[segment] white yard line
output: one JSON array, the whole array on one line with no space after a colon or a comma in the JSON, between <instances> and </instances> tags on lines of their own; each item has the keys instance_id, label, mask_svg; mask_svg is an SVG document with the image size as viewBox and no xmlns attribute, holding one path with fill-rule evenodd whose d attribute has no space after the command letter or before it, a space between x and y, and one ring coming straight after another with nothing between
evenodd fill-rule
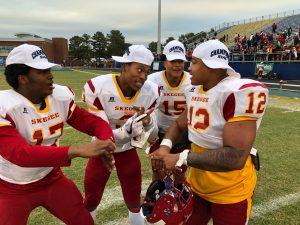
<instances>
[{"instance_id":1,"label":"white yard line","mask_svg":"<svg viewBox=\"0 0 300 225\"><path fill-rule=\"evenodd\" d=\"M74 71L83 73L90 74L97 75L97 73L95 73L84 71L79 70L75 69L71 69Z\"/></svg>"},{"instance_id":2,"label":"white yard line","mask_svg":"<svg viewBox=\"0 0 300 225\"><path fill-rule=\"evenodd\" d=\"M264 203L256 205L253 206L252 213L251 218L260 217L266 214L276 210L280 208L285 206L294 204L300 201L300 191L292 194L290 194L276 198Z\"/></svg>"}]
</instances>

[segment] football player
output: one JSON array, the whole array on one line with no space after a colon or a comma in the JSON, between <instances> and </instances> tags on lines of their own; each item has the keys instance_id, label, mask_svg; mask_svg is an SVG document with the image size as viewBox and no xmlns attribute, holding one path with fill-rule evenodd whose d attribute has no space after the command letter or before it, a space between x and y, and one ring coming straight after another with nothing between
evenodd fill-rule
<instances>
[{"instance_id":1,"label":"football player","mask_svg":"<svg viewBox=\"0 0 300 225\"><path fill-rule=\"evenodd\" d=\"M158 124L159 132L158 134L159 138L150 148L150 153L158 149L166 131L169 127L185 109L186 103L184 92L186 88L190 85L190 74L184 71L184 64L186 60L186 51L184 45L180 42L176 40L168 42L164 49L161 59L166 69L149 75L148 79L157 84L160 90L160 95L155 112ZM179 153L186 149L190 148L190 143L186 133L177 144L172 147L171 153ZM185 179L186 166L184 164L181 169L173 172L175 183L182 183ZM164 178L164 174L159 174L157 171L153 172L153 180Z\"/></svg>"},{"instance_id":2,"label":"football player","mask_svg":"<svg viewBox=\"0 0 300 225\"><path fill-rule=\"evenodd\" d=\"M0 91L0 213L0 224L11 224L26 225L30 212L37 207L42 206L63 222L70 225L94 224L92 217L84 207L81 193L72 181L64 176L60 168L62 166L70 166L72 159L76 157L90 158L102 155L102 159L109 168L113 170L114 164L112 152L115 148L112 131L107 122L93 115L78 107L74 102L74 93L67 87L53 84L53 76L50 68L60 68L58 64L49 63L45 54L41 48L33 45L23 44L13 49L9 54L6 60L5 76L8 83L13 89ZM98 137L93 142L84 144L58 147L65 123L84 133Z\"/></svg>"},{"instance_id":3,"label":"football player","mask_svg":"<svg viewBox=\"0 0 300 225\"><path fill-rule=\"evenodd\" d=\"M157 125L154 113L150 114L154 109L159 93L158 86L147 80L147 76L154 58L150 50L141 45L131 45L122 57L112 56L115 61L122 63L121 74L109 74L96 77L88 81L84 87L83 98L91 112L109 122L113 130L117 148L114 154L116 170L120 182L125 203L129 211L129 220L130 224L135 225L144 224L144 220L140 212L141 198L141 164L135 147L142 148L148 139L150 141L157 138ZM96 209L100 202L103 194L104 189L111 173L104 165L102 160L95 158L89 160L86 168L85 177L85 198L84 203L95 219ZM136 108L140 108L141 112L136 113Z\"/></svg>"},{"instance_id":4,"label":"football player","mask_svg":"<svg viewBox=\"0 0 300 225\"><path fill-rule=\"evenodd\" d=\"M191 74L191 87L186 92L187 108L171 126L166 133L159 150L151 154L153 167L159 170L164 168L170 170L184 164L190 167L187 179L194 193L194 210L186 224L191 225L205 225L212 217L214 224L231 224L242 225L247 224L251 211L253 194L256 184L256 178L255 165L250 154L256 135L256 131L259 126L268 102L268 88L259 82L248 79L240 79L240 75L233 70L228 64L229 51L225 45L217 40L210 40L199 45L194 49L192 61L189 70ZM168 154L172 146L185 130L188 130L189 139L192 143L191 151L185 150L179 154Z\"/></svg>"}]
</instances>

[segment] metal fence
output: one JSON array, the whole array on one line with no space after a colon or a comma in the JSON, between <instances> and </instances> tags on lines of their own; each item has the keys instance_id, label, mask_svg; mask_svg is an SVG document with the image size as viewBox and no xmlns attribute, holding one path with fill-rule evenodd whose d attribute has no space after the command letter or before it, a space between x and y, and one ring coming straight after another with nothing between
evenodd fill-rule
<instances>
[{"instance_id":1,"label":"metal fence","mask_svg":"<svg viewBox=\"0 0 300 225\"><path fill-rule=\"evenodd\" d=\"M269 53L261 53L247 54L231 53L229 59L230 62L277 62L295 62L300 63L300 51L297 55L297 59L294 53L287 51L279 51L281 52Z\"/></svg>"},{"instance_id":2,"label":"metal fence","mask_svg":"<svg viewBox=\"0 0 300 225\"><path fill-rule=\"evenodd\" d=\"M212 29L216 31L228 28L235 25L245 24L255 22L267 20L284 17L291 16L295 15L300 14L300 9L294 9L296 10L285 11L267 15L259 16L246 19L238 20L239 21L225 22L223 23L211 28Z\"/></svg>"}]
</instances>

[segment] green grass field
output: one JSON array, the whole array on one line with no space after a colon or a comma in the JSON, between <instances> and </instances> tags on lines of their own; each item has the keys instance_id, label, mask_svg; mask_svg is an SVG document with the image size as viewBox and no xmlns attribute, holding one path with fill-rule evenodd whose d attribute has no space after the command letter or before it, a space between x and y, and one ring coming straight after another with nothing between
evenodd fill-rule
<instances>
[{"instance_id":1,"label":"green grass field","mask_svg":"<svg viewBox=\"0 0 300 225\"><path fill-rule=\"evenodd\" d=\"M293 225L300 224L300 140L300 99L275 96L271 96L269 105L256 138L255 147L259 150L262 167L258 174L258 183L255 195L252 216L249 224L260 225ZM107 185L97 218L97 224L109 225L116 224L120 225L127 224L126 220L128 215L127 210L123 202L118 180L114 172ZM55 83L71 86L76 94L76 99L79 106L84 106L81 102L81 91L84 83L89 79L95 76L95 73L101 74L109 72L93 71L54 71ZM74 181L83 193L83 182L84 170L86 163L86 159L74 159L70 167L63 169L64 173ZM41 208L37 208L32 213L28 222L31 225L57 225L62 223L45 210ZM91 138L72 129L65 129L61 141L61 145L70 145L76 143L82 143L90 141ZM142 162L143 176L143 195L151 177L150 161L146 158L145 153L141 151L139 154ZM0 90L9 88L5 81L2 70L0 73Z\"/></svg>"}]
</instances>

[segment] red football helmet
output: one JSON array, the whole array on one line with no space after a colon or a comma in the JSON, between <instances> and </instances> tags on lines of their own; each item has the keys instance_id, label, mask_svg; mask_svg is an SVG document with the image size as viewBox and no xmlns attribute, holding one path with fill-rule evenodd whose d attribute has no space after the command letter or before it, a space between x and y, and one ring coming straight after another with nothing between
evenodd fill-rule
<instances>
[{"instance_id":1,"label":"red football helmet","mask_svg":"<svg viewBox=\"0 0 300 225\"><path fill-rule=\"evenodd\" d=\"M163 221L167 225L178 225L183 223L187 221L192 212L193 206L193 194L190 187L187 183L180 183L174 185L173 180L168 176L163 180L157 180L152 182L148 188L142 207L143 213L149 223L155 223Z\"/></svg>"}]
</instances>

